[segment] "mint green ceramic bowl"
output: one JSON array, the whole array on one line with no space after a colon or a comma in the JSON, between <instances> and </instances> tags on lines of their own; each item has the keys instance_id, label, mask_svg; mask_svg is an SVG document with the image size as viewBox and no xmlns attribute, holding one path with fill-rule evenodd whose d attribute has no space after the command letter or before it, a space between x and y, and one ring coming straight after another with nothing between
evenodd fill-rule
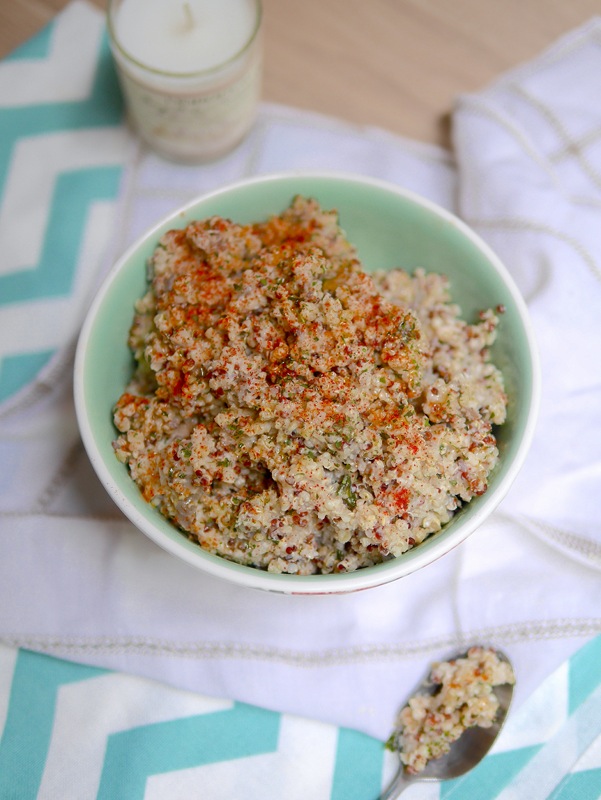
<instances>
[{"instance_id":1,"label":"mint green ceramic bowl","mask_svg":"<svg viewBox=\"0 0 601 800\"><path fill-rule=\"evenodd\" d=\"M92 465L109 494L135 526L170 553L208 573L239 584L277 592L298 594L341 593L372 587L393 581L428 565L465 540L487 518L506 493L522 465L532 437L539 395L539 367L526 307L506 268L486 245L461 221L432 203L398 187L375 180L345 174L309 173L287 173L263 176L231 185L199 198L170 215L125 252L108 275L87 315L78 344L74 374L76 410L82 438ZM438 533L400 557L380 565L345 574L302 576L270 574L255 568L238 565L203 551L144 501L124 466L116 460L111 444L116 433L112 423L112 408L131 375L132 359L126 343L135 300L146 291L146 263L163 231L215 213L245 224L282 211L296 194L314 197L327 209L338 209L342 226L367 269L401 267L411 270L419 266L449 275L453 299L460 305L464 319L472 320L480 309L505 305L493 354L494 361L504 372L509 401L507 422L497 431L501 458L490 480L488 491L468 504Z\"/></svg>"}]
</instances>

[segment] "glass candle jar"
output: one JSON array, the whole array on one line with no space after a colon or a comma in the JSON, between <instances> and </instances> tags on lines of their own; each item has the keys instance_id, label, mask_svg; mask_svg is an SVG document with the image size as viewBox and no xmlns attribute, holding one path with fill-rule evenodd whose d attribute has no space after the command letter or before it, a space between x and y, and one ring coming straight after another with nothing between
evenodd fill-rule
<instances>
[{"instance_id":1,"label":"glass candle jar","mask_svg":"<svg viewBox=\"0 0 601 800\"><path fill-rule=\"evenodd\" d=\"M221 157L234 148L246 135L254 122L261 91L262 74L261 1L255 0L109 0L107 16L110 42L124 96L128 116L134 129L156 152L169 159L186 163L200 163Z\"/></svg>"}]
</instances>

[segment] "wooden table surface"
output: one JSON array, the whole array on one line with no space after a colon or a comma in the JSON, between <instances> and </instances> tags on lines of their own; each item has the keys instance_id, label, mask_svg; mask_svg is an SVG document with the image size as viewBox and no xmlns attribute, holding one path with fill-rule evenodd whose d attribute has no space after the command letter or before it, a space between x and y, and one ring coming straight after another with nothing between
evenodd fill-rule
<instances>
[{"instance_id":1,"label":"wooden table surface","mask_svg":"<svg viewBox=\"0 0 601 800\"><path fill-rule=\"evenodd\" d=\"M368 0L263 0L265 32L265 99L336 116L349 121L379 126L407 137L445 145L449 143L448 119L456 95L481 89L502 72L533 57L565 33L601 13L601 0ZM0 58L44 26L70 0L0 0ZM105 9L105 0L92 0L97 7Z\"/></svg>"}]
</instances>

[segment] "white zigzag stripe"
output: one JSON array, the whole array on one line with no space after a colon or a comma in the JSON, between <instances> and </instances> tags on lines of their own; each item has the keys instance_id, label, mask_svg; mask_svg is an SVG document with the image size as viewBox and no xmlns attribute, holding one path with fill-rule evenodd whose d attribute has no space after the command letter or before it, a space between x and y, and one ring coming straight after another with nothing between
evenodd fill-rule
<instances>
[{"instance_id":1,"label":"white zigzag stripe","mask_svg":"<svg viewBox=\"0 0 601 800\"><path fill-rule=\"evenodd\" d=\"M601 735L599 735L584 753L573 768L573 772L578 772L596 769L601 769ZM590 704L590 718L591 723L595 719L594 714L593 700Z\"/></svg>"},{"instance_id":2,"label":"white zigzag stripe","mask_svg":"<svg viewBox=\"0 0 601 800\"><path fill-rule=\"evenodd\" d=\"M18 651L0 644L0 741L2 738L2 733L5 725L10 697L11 688L13 673Z\"/></svg>"},{"instance_id":3,"label":"white zigzag stripe","mask_svg":"<svg viewBox=\"0 0 601 800\"><path fill-rule=\"evenodd\" d=\"M544 746L527 764L514 782L498 795L497 800L515 800L515 798L528 798L528 800L546 800L567 774L583 769L583 763L593 763L593 752L585 758L588 749L593 746L596 736L597 722L601 717L601 685L595 690L565 722L558 732L546 742Z\"/></svg>"},{"instance_id":4,"label":"white zigzag stripe","mask_svg":"<svg viewBox=\"0 0 601 800\"><path fill-rule=\"evenodd\" d=\"M21 140L16 147L4 193L4 201L0 209L0 239L3 243L3 257L0 263L0 274L7 274L37 265L40 257L46 225L51 206L52 192L58 176L63 172L89 167L124 164L127 159L129 136L125 125L117 128L67 131Z\"/></svg>"},{"instance_id":5,"label":"white zigzag stripe","mask_svg":"<svg viewBox=\"0 0 601 800\"><path fill-rule=\"evenodd\" d=\"M546 741L560 729L568 717L569 673L569 667L566 662L560 666L542 685L529 696L517 714L510 714L493 752L497 753L537 745Z\"/></svg>"},{"instance_id":6,"label":"white zigzag stripe","mask_svg":"<svg viewBox=\"0 0 601 800\"><path fill-rule=\"evenodd\" d=\"M133 727L171 720L184 716L210 713L231 708L232 701L209 698L177 690L152 681L117 673L113 673L62 686L58 694L52 736L37 800L48 800L67 796L64 790L77 785L77 798L96 798L103 766L107 739L112 733L128 730Z\"/></svg>"},{"instance_id":7,"label":"white zigzag stripe","mask_svg":"<svg viewBox=\"0 0 601 800\"><path fill-rule=\"evenodd\" d=\"M230 800L241 797L256 798L263 800L329 800L337 749L337 727L296 717L282 716L277 752L211 764L199 767L150 776L147 781L144 800L187 800L201 796L198 789L202 786L202 796L215 800Z\"/></svg>"},{"instance_id":8,"label":"white zigzag stripe","mask_svg":"<svg viewBox=\"0 0 601 800\"><path fill-rule=\"evenodd\" d=\"M103 15L84 2L75 2L57 16L48 57L40 60L9 60L0 64L0 107L12 107L57 102L82 100L89 96L96 69L96 58L100 40L104 27Z\"/></svg>"},{"instance_id":9,"label":"white zigzag stripe","mask_svg":"<svg viewBox=\"0 0 601 800\"><path fill-rule=\"evenodd\" d=\"M84 312L90 301L91 284L96 281L103 257L106 251L106 243L114 229L115 213L115 202L99 201L90 207L78 263L74 277L74 283L71 294L67 297L41 299L0 307L0 330L10 332L10 338L1 338L0 343L0 359L10 355L32 353L58 348L68 341L82 321Z\"/></svg>"}]
</instances>

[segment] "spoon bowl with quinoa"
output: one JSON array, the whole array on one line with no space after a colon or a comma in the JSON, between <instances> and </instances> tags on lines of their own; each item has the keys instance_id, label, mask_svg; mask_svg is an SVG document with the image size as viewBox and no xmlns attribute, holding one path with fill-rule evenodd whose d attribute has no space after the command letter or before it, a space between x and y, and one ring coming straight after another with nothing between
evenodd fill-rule
<instances>
[{"instance_id":1,"label":"spoon bowl with quinoa","mask_svg":"<svg viewBox=\"0 0 601 800\"><path fill-rule=\"evenodd\" d=\"M357 176L301 173L265 176L236 184L200 198L161 222L125 253L106 279L89 312L79 340L75 371L76 410L84 445L101 481L130 520L163 548L206 571L232 581L277 592L306 594L347 592L389 582L425 566L468 537L501 501L522 464L531 438L538 396L538 366L525 306L505 267L473 232L448 212L395 186Z\"/></svg>"},{"instance_id":2,"label":"spoon bowl with quinoa","mask_svg":"<svg viewBox=\"0 0 601 800\"><path fill-rule=\"evenodd\" d=\"M411 697L398 715L395 729L386 743L387 749L399 752L399 770L395 778L382 796L380 800L395 800L412 782L449 780L459 777L475 767L493 746L502 728L510 708L516 679L511 663L505 654L489 646L473 645L465 653L432 664L428 677Z\"/></svg>"}]
</instances>

